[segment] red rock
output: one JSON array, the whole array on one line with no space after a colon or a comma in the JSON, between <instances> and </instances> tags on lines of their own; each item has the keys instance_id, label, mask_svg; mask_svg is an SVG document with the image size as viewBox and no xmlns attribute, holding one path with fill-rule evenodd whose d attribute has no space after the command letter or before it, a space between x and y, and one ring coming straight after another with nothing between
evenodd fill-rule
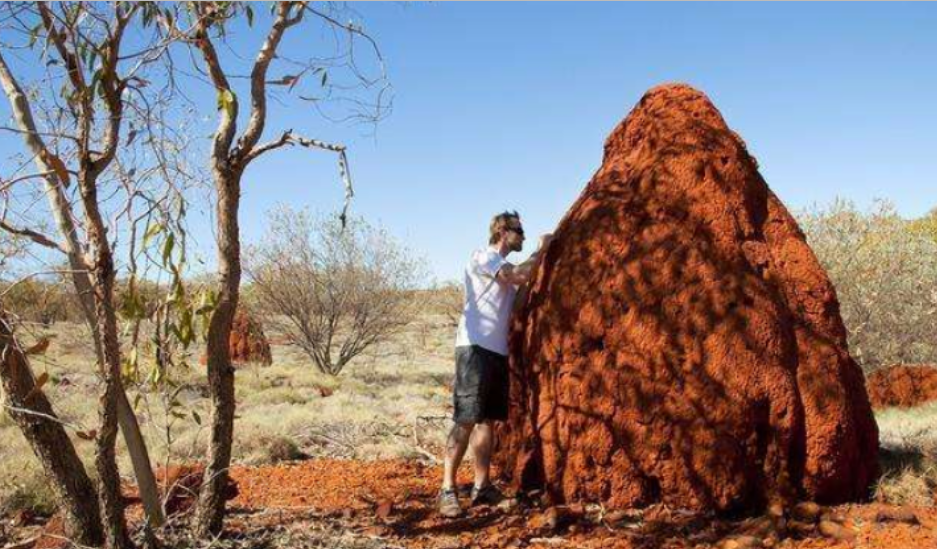
<instances>
[{"instance_id":1,"label":"red rock","mask_svg":"<svg viewBox=\"0 0 937 549\"><path fill-rule=\"evenodd\" d=\"M877 512L875 519L876 522L897 522L912 525L916 525L920 524L919 520L916 514L912 509L905 507L901 507L899 508L885 508Z\"/></svg>"},{"instance_id":2,"label":"red rock","mask_svg":"<svg viewBox=\"0 0 937 549\"><path fill-rule=\"evenodd\" d=\"M840 524L827 520L821 520L818 525L818 529L821 534L826 537L832 539L844 541L851 541L856 538L856 533Z\"/></svg>"},{"instance_id":3,"label":"red rock","mask_svg":"<svg viewBox=\"0 0 937 549\"><path fill-rule=\"evenodd\" d=\"M800 502L793 507L791 514L793 518L799 520L807 522L817 522L822 512L822 508L814 502Z\"/></svg>"},{"instance_id":4,"label":"red rock","mask_svg":"<svg viewBox=\"0 0 937 549\"><path fill-rule=\"evenodd\" d=\"M393 510L393 502L386 500L377 505L375 512L376 516L381 519L387 519L391 514Z\"/></svg>"},{"instance_id":5,"label":"red rock","mask_svg":"<svg viewBox=\"0 0 937 549\"><path fill-rule=\"evenodd\" d=\"M792 216L765 183L744 144L703 94L683 84L653 88L606 141L604 163L559 225L515 311L510 340L510 417L499 429L496 463L517 489L544 488L554 501L602 502L612 509L663 502L676 508L721 511L764 506L766 501L809 499L825 504L864 498L877 474L877 431L860 369L849 354L835 291Z\"/></svg>"}]
</instances>

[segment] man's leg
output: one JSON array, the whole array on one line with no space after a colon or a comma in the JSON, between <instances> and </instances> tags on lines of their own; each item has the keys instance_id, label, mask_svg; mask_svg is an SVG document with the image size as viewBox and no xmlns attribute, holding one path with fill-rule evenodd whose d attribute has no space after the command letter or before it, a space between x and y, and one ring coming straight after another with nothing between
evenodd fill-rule
<instances>
[{"instance_id":1,"label":"man's leg","mask_svg":"<svg viewBox=\"0 0 937 549\"><path fill-rule=\"evenodd\" d=\"M461 423L455 422L450 432L447 440L446 451L444 462L444 475L442 488L445 492L456 488L456 475L470 441L472 432L476 424L470 423Z\"/></svg>"},{"instance_id":2,"label":"man's leg","mask_svg":"<svg viewBox=\"0 0 937 549\"><path fill-rule=\"evenodd\" d=\"M490 484L490 466L493 443L493 430L490 422L487 421L482 423L477 424L471 439L471 443L474 455L474 485L476 489L480 489Z\"/></svg>"}]
</instances>

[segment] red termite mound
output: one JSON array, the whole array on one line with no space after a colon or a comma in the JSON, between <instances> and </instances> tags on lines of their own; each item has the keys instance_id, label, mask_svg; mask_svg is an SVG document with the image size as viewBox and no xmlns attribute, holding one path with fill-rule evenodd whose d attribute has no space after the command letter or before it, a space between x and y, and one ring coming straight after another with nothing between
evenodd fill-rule
<instances>
[{"instance_id":1,"label":"red termite mound","mask_svg":"<svg viewBox=\"0 0 937 549\"><path fill-rule=\"evenodd\" d=\"M704 94L682 84L652 88L606 141L603 164L556 229L555 236L535 269L527 296L517 302L510 341L510 418L500 426L496 462L516 488L543 489L556 501L600 501L611 507L633 507L659 502L685 508L730 511L799 497L830 503L864 498L877 474L877 431L860 369L849 355L835 291L791 215L767 186L743 143Z\"/></svg>"},{"instance_id":2,"label":"red termite mound","mask_svg":"<svg viewBox=\"0 0 937 549\"><path fill-rule=\"evenodd\" d=\"M257 363L268 366L272 363L271 349L260 322L242 310L237 310L229 340L229 347L232 362L245 363Z\"/></svg>"},{"instance_id":3,"label":"red termite mound","mask_svg":"<svg viewBox=\"0 0 937 549\"><path fill-rule=\"evenodd\" d=\"M876 371L870 374L867 379L867 388L873 409L880 409L890 407L902 407L907 408L921 405L933 401L937 401L937 365L896 365Z\"/></svg>"},{"instance_id":4,"label":"red termite mound","mask_svg":"<svg viewBox=\"0 0 937 549\"><path fill-rule=\"evenodd\" d=\"M229 350L231 362L235 364L253 363L268 366L272 364L272 355L269 342L263 331L262 324L242 309L238 309L235 315L229 340ZM207 365L207 355L202 354L199 361L203 365Z\"/></svg>"}]
</instances>

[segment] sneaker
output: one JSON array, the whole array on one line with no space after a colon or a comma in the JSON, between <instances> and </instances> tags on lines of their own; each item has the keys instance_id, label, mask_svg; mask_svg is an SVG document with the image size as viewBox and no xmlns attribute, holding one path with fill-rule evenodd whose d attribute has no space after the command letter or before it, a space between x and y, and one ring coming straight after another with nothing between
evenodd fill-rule
<instances>
[{"instance_id":1,"label":"sneaker","mask_svg":"<svg viewBox=\"0 0 937 549\"><path fill-rule=\"evenodd\" d=\"M489 484L481 488L473 487L471 494L471 506L480 505L497 505L505 499L504 496L499 489L492 484Z\"/></svg>"},{"instance_id":2,"label":"sneaker","mask_svg":"<svg viewBox=\"0 0 937 549\"><path fill-rule=\"evenodd\" d=\"M456 518L462 515L462 509L458 499L457 493L455 489L444 489L440 491L438 498L438 511L440 515L449 518Z\"/></svg>"}]
</instances>

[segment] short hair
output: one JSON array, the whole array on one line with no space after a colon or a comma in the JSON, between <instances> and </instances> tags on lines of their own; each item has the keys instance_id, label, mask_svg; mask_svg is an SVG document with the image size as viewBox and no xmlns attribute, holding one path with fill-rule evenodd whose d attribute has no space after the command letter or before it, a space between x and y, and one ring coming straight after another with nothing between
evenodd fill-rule
<instances>
[{"instance_id":1,"label":"short hair","mask_svg":"<svg viewBox=\"0 0 937 549\"><path fill-rule=\"evenodd\" d=\"M507 227L510 220L515 220L520 223L520 217L517 211L505 211L494 216L491 221L489 229L489 244L496 244L500 239L500 234L501 230Z\"/></svg>"}]
</instances>

